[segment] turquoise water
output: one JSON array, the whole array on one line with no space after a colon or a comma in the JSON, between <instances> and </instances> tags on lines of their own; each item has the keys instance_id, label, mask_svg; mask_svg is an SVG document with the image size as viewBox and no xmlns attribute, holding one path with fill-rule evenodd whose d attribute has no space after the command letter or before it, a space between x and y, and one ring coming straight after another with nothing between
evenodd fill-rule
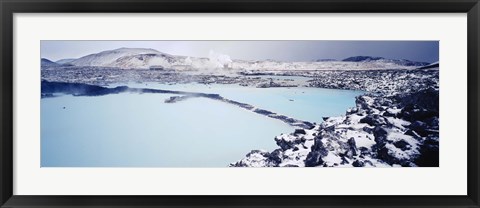
<instances>
[{"instance_id":1,"label":"turquoise water","mask_svg":"<svg viewBox=\"0 0 480 208\"><path fill-rule=\"evenodd\" d=\"M266 117L229 104L205 98L192 98L176 103L166 104L164 100L173 95L163 94L146 94L125 93L121 94L93 97L76 97L67 95L53 98L41 99L41 167L223 167L242 158L251 150L256 149L273 150L278 148L275 144L274 137L283 133L291 133L294 128L278 120ZM173 85L147 84L129 84L130 87L145 87L214 93L218 93L226 98L246 103L295 118L310 121L321 121L322 116L342 115L348 107L354 106L354 97L362 92L308 88L249 88L232 85L203 85L195 84Z\"/></svg>"},{"instance_id":2,"label":"turquoise water","mask_svg":"<svg viewBox=\"0 0 480 208\"><path fill-rule=\"evenodd\" d=\"M354 97L365 93L361 91L343 90L304 87L278 88L259 88L245 87L233 84L231 85L215 84L211 85L199 84L188 84L174 85L150 83L131 83L127 84L119 84L113 85L110 87L124 85L136 88L145 88L162 89L177 90L193 92L197 92L214 93L219 94L225 98L249 104L268 110L295 118L307 121L321 123L323 116L333 116L344 115L347 108L354 106Z\"/></svg>"}]
</instances>

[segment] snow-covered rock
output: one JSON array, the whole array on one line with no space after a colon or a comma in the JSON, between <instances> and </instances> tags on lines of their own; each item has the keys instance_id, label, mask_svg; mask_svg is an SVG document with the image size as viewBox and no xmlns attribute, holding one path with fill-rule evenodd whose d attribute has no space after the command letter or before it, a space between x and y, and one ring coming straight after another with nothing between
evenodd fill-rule
<instances>
[{"instance_id":1,"label":"snow-covered rock","mask_svg":"<svg viewBox=\"0 0 480 208\"><path fill-rule=\"evenodd\" d=\"M381 86L390 84L386 80L376 85L382 87L373 93L367 93L356 98L356 106L347 110L345 116L332 117L324 118L324 122L317 125L312 129L297 130L290 134L282 134L274 139L280 148L275 150L276 162L272 163L270 157L262 157L249 158L254 155L248 155L238 162L229 166L253 167L261 163L266 164L270 167L284 166L307 167L378 167L405 166L409 167L424 166L430 166L439 167L439 151L438 72L431 71L425 74L422 70L412 72L418 85L413 85L409 82L397 82L394 89L402 89L402 91L393 90ZM388 76L384 76L393 79L405 76ZM348 89L350 82L343 82ZM350 75L344 77L344 80L349 80Z\"/></svg>"}]
</instances>

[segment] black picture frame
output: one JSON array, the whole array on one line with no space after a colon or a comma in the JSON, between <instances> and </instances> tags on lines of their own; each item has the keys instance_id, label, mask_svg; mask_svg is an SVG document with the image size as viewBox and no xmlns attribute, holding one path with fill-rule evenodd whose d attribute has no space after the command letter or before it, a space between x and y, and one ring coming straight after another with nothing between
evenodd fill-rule
<instances>
[{"instance_id":1,"label":"black picture frame","mask_svg":"<svg viewBox=\"0 0 480 208\"><path fill-rule=\"evenodd\" d=\"M353 0L231 0L115 0L0 0L1 20L1 53L0 57L1 69L0 99L1 103L0 158L0 207L159 207L344 207L480 207L479 176L479 129L478 125L479 111L480 76L479 71L479 35L480 5L478 0ZM468 13L468 122L468 194L464 196L376 196L369 195L361 196L86 196L35 196L13 195L13 151L12 147L13 139L13 110L15 106L13 102L13 36L13 13L117 13L155 13L159 12L168 13L210 12L217 13L284 13L402 13Z\"/></svg>"}]
</instances>

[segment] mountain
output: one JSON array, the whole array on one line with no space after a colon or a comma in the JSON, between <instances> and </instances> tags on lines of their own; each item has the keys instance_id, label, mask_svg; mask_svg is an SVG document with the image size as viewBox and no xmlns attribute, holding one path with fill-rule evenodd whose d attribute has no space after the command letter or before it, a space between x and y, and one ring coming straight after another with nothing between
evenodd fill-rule
<instances>
[{"instance_id":1,"label":"mountain","mask_svg":"<svg viewBox=\"0 0 480 208\"><path fill-rule=\"evenodd\" d=\"M118 49L105 51L98 53L88 55L77 59L70 62L70 64L77 66L102 66L109 67L118 59L122 57L138 55L143 54L162 54L158 51L153 49L135 48L120 48Z\"/></svg>"},{"instance_id":2,"label":"mountain","mask_svg":"<svg viewBox=\"0 0 480 208\"><path fill-rule=\"evenodd\" d=\"M342 60L326 59L318 59L314 61L298 62L286 62L274 60L231 60L229 55L216 53L211 50L208 57L192 57L172 55L161 52L153 49L137 48L119 48L119 49L104 51L84 56L74 60L67 59L58 61L64 66L68 65L79 66L88 66L111 67L123 69L145 69L154 68L161 69L188 70L216 69L231 70L255 71L282 70L372 70L395 69L414 69L428 65L428 63L411 61L402 59L389 59L381 57L363 56L356 56L347 58Z\"/></svg>"},{"instance_id":3,"label":"mountain","mask_svg":"<svg viewBox=\"0 0 480 208\"><path fill-rule=\"evenodd\" d=\"M52 67L56 67L61 66L61 65L50 60L45 58L42 58L41 61L41 68Z\"/></svg>"},{"instance_id":4,"label":"mountain","mask_svg":"<svg viewBox=\"0 0 480 208\"><path fill-rule=\"evenodd\" d=\"M153 66L171 67L171 66L176 64L180 64L180 58L171 55L158 52L156 53L150 53L125 56L119 58L110 64L110 66L121 68L128 68L147 69Z\"/></svg>"},{"instance_id":5,"label":"mountain","mask_svg":"<svg viewBox=\"0 0 480 208\"><path fill-rule=\"evenodd\" d=\"M73 61L77 59L60 59L62 60L57 60L56 63L64 65L62 64L68 64Z\"/></svg>"},{"instance_id":6,"label":"mountain","mask_svg":"<svg viewBox=\"0 0 480 208\"><path fill-rule=\"evenodd\" d=\"M113 67L124 69L148 69L152 67L159 68L157 67L180 70L193 69L215 68L219 66L217 58L219 57L215 56L208 58L201 58L182 56L172 55L152 49L134 48L118 48L120 49L110 50L88 55L67 63L76 66L90 66Z\"/></svg>"},{"instance_id":7,"label":"mountain","mask_svg":"<svg viewBox=\"0 0 480 208\"><path fill-rule=\"evenodd\" d=\"M337 61L339 60L333 59L317 59L313 61L318 62L326 62Z\"/></svg>"},{"instance_id":8,"label":"mountain","mask_svg":"<svg viewBox=\"0 0 480 208\"><path fill-rule=\"evenodd\" d=\"M412 61L404 59L389 59L381 57L363 56L354 56L342 60L342 61L347 62L373 62L390 64L394 64L402 66L425 66L429 64L428 62L422 62Z\"/></svg>"},{"instance_id":9,"label":"mountain","mask_svg":"<svg viewBox=\"0 0 480 208\"><path fill-rule=\"evenodd\" d=\"M342 61L351 62L360 62L373 61L383 59L382 57L378 57L364 56L353 56L355 57L350 57L342 60Z\"/></svg>"}]
</instances>

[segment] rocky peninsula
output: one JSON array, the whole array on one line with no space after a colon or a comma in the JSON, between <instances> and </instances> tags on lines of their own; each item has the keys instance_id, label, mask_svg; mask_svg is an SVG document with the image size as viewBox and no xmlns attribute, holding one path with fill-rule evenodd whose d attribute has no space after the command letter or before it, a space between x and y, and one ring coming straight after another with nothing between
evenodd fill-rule
<instances>
[{"instance_id":1,"label":"rocky peninsula","mask_svg":"<svg viewBox=\"0 0 480 208\"><path fill-rule=\"evenodd\" d=\"M316 125L312 128L301 128L290 134L282 134L274 139L279 148L273 151L253 150L242 159L229 165L233 167L388 167L392 166L413 167L439 167L439 72L437 68L425 70L421 69L417 70L359 71L329 71L318 72L310 83L311 87L364 90L366 94L356 97L356 106L346 110L345 115L325 118L323 123Z\"/></svg>"}]
</instances>

